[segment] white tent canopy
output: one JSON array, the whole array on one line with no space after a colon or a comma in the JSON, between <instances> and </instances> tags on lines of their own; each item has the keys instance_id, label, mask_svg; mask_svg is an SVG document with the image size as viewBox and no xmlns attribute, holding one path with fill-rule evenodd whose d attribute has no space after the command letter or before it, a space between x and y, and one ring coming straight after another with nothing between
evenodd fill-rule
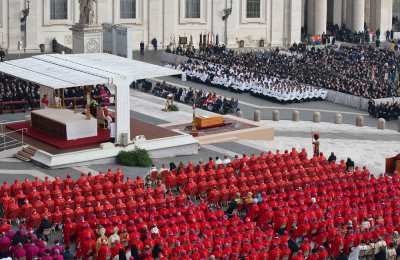
<instances>
[{"instance_id":1,"label":"white tent canopy","mask_svg":"<svg viewBox=\"0 0 400 260\"><path fill-rule=\"evenodd\" d=\"M77 54L65 55L61 54L41 55L28 58L3 62L0 63L0 72L53 89L59 89L83 86L112 83L116 88L116 136L117 142L121 143L124 139L130 140L130 96L129 87L132 82L139 80L181 74L179 71L163 67L104 53L97 53L95 54Z\"/></svg>"},{"instance_id":2,"label":"white tent canopy","mask_svg":"<svg viewBox=\"0 0 400 260\"><path fill-rule=\"evenodd\" d=\"M178 71L163 67L104 53L97 54L79 54L65 55L59 54L41 55L28 58L8 61L0 63L0 72L47 87L54 89L58 89L90 85L105 84L111 81L120 79L132 82L137 80L181 74Z\"/></svg>"}]
</instances>

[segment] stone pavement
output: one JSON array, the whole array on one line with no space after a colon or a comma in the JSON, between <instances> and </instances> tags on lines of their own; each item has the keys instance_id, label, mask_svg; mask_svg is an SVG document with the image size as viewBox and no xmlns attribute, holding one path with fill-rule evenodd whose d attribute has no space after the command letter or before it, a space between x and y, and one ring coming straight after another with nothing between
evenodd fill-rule
<instances>
[{"instance_id":1,"label":"stone pavement","mask_svg":"<svg viewBox=\"0 0 400 260\"><path fill-rule=\"evenodd\" d=\"M180 111L174 112L166 112L162 111L165 106L165 99L154 96L135 90L131 90L131 110L132 110L138 113L147 115L150 118L156 118L163 121L178 123L176 124L191 122L193 117L193 111L192 107L178 102L174 102L178 107ZM214 113L199 109L195 110L197 115L206 116L210 116L215 115Z\"/></svg>"},{"instance_id":2,"label":"stone pavement","mask_svg":"<svg viewBox=\"0 0 400 260\"><path fill-rule=\"evenodd\" d=\"M252 119L255 110L260 110L262 119L267 120L272 119L272 110L278 109L280 111L281 119L291 120L293 110L300 110L300 120L305 121L312 121L313 112L317 111L321 112L321 120L327 122L333 122L336 113L341 112L343 116L343 122L346 124L355 124L355 117L359 114L363 115L364 117L365 124L372 127L376 127L377 119L369 116L367 112L340 105L335 104L325 101L310 102L304 103L299 103L284 105L270 102L257 97L252 96L249 94L239 94L206 85L188 81L183 83L179 78L173 77L165 77L164 80L175 83L198 89L205 89L216 93L223 96L239 98L241 109L245 118ZM146 51L144 56L140 56L139 52L134 52L134 59L136 59L154 64L161 65L160 58L163 51ZM398 120L394 121L386 122L386 128L398 130Z\"/></svg>"},{"instance_id":3,"label":"stone pavement","mask_svg":"<svg viewBox=\"0 0 400 260\"><path fill-rule=\"evenodd\" d=\"M292 116L292 111L296 110L300 111L300 120L305 121L312 121L313 112L317 111L321 112L321 120L325 122L333 122L336 113L339 112L343 114L343 122L346 124L354 124L356 116L360 114L364 116L365 124L372 127L376 127L377 119L369 116L367 112L358 110L324 101L291 104L285 105L274 103L246 94L239 94L193 82L182 82L179 78L173 77L165 77L166 81L180 84L198 89L206 89L215 92L220 95L231 97L239 98L240 102L240 107L245 118L252 119L255 110L261 110L261 119L268 120L272 119L272 110L278 109L280 112L281 119L289 120ZM135 59L159 65L161 64L160 59L163 50L157 51L146 51L144 56L140 55L139 51L135 51L133 57ZM398 128L399 120L386 122L386 128L397 130ZM8 115L0 115L0 121L5 120L10 121ZM6 59L13 59L18 58L18 54L10 54ZM20 58L27 57L39 54L21 54ZM23 115L19 118L23 119Z\"/></svg>"},{"instance_id":4,"label":"stone pavement","mask_svg":"<svg viewBox=\"0 0 400 260\"><path fill-rule=\"evenodd\" d=\"M243 154L259 153L265 150L286 149L293 147L306 147L309 151L311 148L311 132L319 131L322 137L321 150L326 154L335 151L339 158L353 157L357 164L364 165L370 159L369 166L377 171L381 171L385 156L392 156L400 152L400 134L391 130L379 130L367 127L359 128L349 125L338 125L323 123L280 121L281 122L264 121L261 123L276 128L276 137L274 141L264 142L245 140L208 145L203 145L197 155L159 159L154 161L155 165L159 167L163 164L168 166L171 161L175 163L193 161L207 161L209 157L220 157L227 156L232 157ZM16 179L32 178L37 177L42 178L46 177L53 178L57 176L64 177L69 175L77 179L82 172L103 172L110 168L115 169L119 167L123 169L126 175L131 177L144 176L148 173L149 169L133 167L121 167L114 162L93 164L87 166L53 170L41 168L32 164L19 161L13 158L0 159L0 182L7 180L11 182ZM181 112L172 112L166 113L161 111L163 99L132 90L133 107L136 111L131 111L132 115L148 123L161 124L172 122L180 117L190 120L192 113L190 105L178 104ZM22 114L14 114L15 118L20 118ZM208 111L198 111L207 115ZM373 160L369 158L374 153ZM143 102L135 103L138 99ZM7 115L12 119L14 117Z\"/></svg>"},{"instance_id":5,"label":"stone pavement","mask_svg":"<svg viewBox=\"0 0 400 260\"><path fill-rule=\"evenodd\" d=\"M311 148L311 142L310 133L314 130L320 131L323 139L321 149L326 154L335 151L339 158L353 157L357 164L363 165L370 160L370 164L374 169L374 164L380 164L375 170L380 171L384 162L384 156L392 156L400 152L400 134L389 130L381 131L375 130L377 120L365 115L365 123L373 128L356 128L349 125L320 124L320 125L309 122L300 122L296 124L283 121L279 122L264 121L266 125L276 127L276 140L269 142L254 142L250 140L243 140L202 146L198 155L167 158L153 161L159 167L172 161L176 163L192 161L207 161L209 157L221 157L225 155L232 157L237 154L257 154L264 150L289 149L293 146ZM291 119L293 109L301 111L301 120L308 121L312 120L313 111L321 111L322 121L333 122L336 111L342 111L345 123L354 124L356 115L364 112L326 102L314 102L298 104L282 105L276 104L245 94L237 94L191 82L181 82L178 78L167 77L168 81L182 83L188 86L217 92L219 95L239 97L241 109L247 119L252 119L254 110L259 109L262 113L262 119L271 119L273 109L279 109L281 113L281 119ZM57 176L63 177L70 175L74 178L78 178L82 172L100 172L105 171L109 168L115 169L119 167L123 169L127 176L133 177L146 175L150 169L131 167L120 167L115 163L94 164L83 167L77 167L53 170L41 168L30 163L22 162L12 158L0 159L0 182L5 181L11 182L17 179L32 178L37 177L42 178L46 177L53 178ZM161 111L166 100L132 90L131 95L132 102L131 116L152 124L163 124L177 120L187 121L192 119L192 107L177 102L180 111L167 113ZM22 113L0 115L0 121L10 121L23 120L26 114ZM153 64L158 58L158 53L150 54L146 53L145 57L153 60ZM391 129L397 129L396 122L387 122L387 127ZM205 111L198 110L199 114L206 115L213 114ZM372 154L374 158L370 158Z\"/></svg>"},{"instance_id":6,"label":"stone pavement","mask_svg":"<svg viewBox=\"0 0 400 260\"><path fill-rule=\"evenodd\" d=\"M302 103L297 103L284 105L272 102L247 94L240 94L194 82L188 81L184 82L175 77L165 77L164 80L188 87L215 92L219 95L237 98L239 99L240 107L244 117L248 119L252 119L255 110L261 110L261 118L264 120L272 120L272 110L279 110L281 119L286 120L290 120L292 117L292 112L297 109L300 113L300 121L312 121L314 112L321 112L321 121L326 122L334 122L336 113L341 113L343 117L343 123L348 124L355 124L355 122L357 115L362 115L366 126L376 127L378 120L370 116L367 112L340 105L325 101L318 101ZM386 127L389 129L398 130L398 120L386 122Z\"/></svg>"}]
</instances>

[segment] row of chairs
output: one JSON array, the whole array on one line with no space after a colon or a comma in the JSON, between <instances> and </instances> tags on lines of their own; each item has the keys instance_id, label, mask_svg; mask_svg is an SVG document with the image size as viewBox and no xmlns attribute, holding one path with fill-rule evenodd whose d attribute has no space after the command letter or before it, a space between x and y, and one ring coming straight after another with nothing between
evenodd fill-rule
<instances>
[{"instance_id":1,"label":"row of chairs","mask_svg":"<svg viewBox=\"0 0 400 260\"><path fill-rule=\"evenodd\" d=\"M370 175L367 169L356 168L354 172L346 172L344 163L330 163L322 156L308 159L306 154L293 150L289 152L264 153L235 159L226 165L217 164L211 160L206 164L182 164L175 170L162 169L158 171L154 170L149 176L155 182L152 188L146 187L142 179L125 179L121 170L93 176L82 176L76 181L71 178L30 182L26 180L22 183L4 184L0 187L6 217L10 219L23 218L31 225L36 226L46 217L60 224L72 220L94 230L98 224L111 228L129 229L129 234L135 237L129 245L138 245L143 250L154 245L155 240L162 244L166 258L197 259L197 254L203 247L209 256L222 257L226 253L230 258L255 256L273 259L324 254L336 257L341 254L349 254L353 247L365 243L385 241L385 247L393 243L394 232L400 230L400 177L381 176L377 178ZM175 175L177 179L182 175L186 177L181 181L167 184L168 177ZM205 194L196 193L204 180L207 184ZM21 193L27 202L17 205ZM238 246L237 250L231 241L236 235ZM155 235L150 231L155 227L160 231ZM220 246L218 238L228 242ZM233 176L238 182L227 183ZM76 232L85 229L77 224ZM226 186L219 184L224 178L227 182ZM48 201L54 201L54 206L48 205ZM379 246L374 253L381 252ZM228 197L221 196L227 191Z\"/></svg>"}]
</instances>

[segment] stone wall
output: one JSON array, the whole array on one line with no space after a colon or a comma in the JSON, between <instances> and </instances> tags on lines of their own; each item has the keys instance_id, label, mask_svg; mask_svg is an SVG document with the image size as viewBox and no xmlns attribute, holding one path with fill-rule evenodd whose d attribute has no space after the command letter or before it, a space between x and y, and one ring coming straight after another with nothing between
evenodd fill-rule
<instances>
[{"instance_id":1,"label":"stone wall","mask_svg":"<svg viewBox=\"0 0 400 260\"><path fill-rule=\"evenodd\" d=\"M139 43L143 40L147 47L152 48L150 43L153 38L157 39L160 47L164 47L179 36L193 37L194 44L198 45L200 33L212 33L219 36L220 43L224 42L225 28L227 29L228 46L234 48L238 47L239 41L243 40L246 47L258 47L260 40L264 40L266 44L281 45L286 41L291 42L300 42L300 28L302 18L301 5L302 0L261 0L261 13L260 18L246 18L245 12L246 6L246 0L233 0L232 15L228 18L227 27L222 19L224 9L229 7L230 0L202 0L201 17L197 19L186 19L184 12L185 0L137 0L137 15L135 19L120 19L119 14L119 0L98 0L97 11L99 24L108 23L131 25L134 29L132 40L134 48L139 50ZM27 22L27 51L39 51L39 44L46 44L46 49L51 50L51 42L54 38L62 45L72 47L72 34L70 30L71 26L79 20L79 1L73 0L68 0L68 17L64 20L50 20L50 0L36 0L30 2L30 12ZM0 45L12 52L17 52L17 44L22 38L20 23L21 12L25 7L25 0L0 0Z\"/></svg>"},{"instance_id":2,"label":"stone wall","mask_svg":"<svg viewBox=\"0 0 400 260\"><path fill-rule=\"evenodd\" d=\"M225 9L230 7L230 0L201 0L201 17L197 19L187 19L184 14L185 0L137 0L137 14L135 19L121 19L119 13L119 0L98 0L97 9L99 24L107 23L128 25L133 27L132 42L134 49L139 49L139 43L143 40L148 48L152 48L150 43L153 38L157 39L160 47L164 47L179 36L193 37L194 44L198 45L200 33L212 33L219 36L220 43L225 41L225 28L227 28L227 35L228 47L237 48L240 40L244 41L244 47L259 47L260 40L264 40L266 47L286 45L301 41L301 27L311 23L315 23L316 28L310 27L310 31L317 32L324 31L324 20L345 21L350 27L353 20L348 9L343 0L334 0L342 5L333 5L333 10L331 10L333 0L329 0L329 5L321 4L324 0L318 0L311 8L305 4L316 0L261 0L260 18L246 18L246 0L233 0L232 13L226 24L222 18ZM39 44L46 44L48 50L52 41L55 37L58 42L68 47L72 47L72 34L69 28L79 20L79 0L68 0L68 18L63 20L50 20L50 0L30 0L30 12L27 22L27 51L39 51ZM25 0L0 0L0 45L12 52L17 50L17 44L22 38L20 23L21 13L25 6ZM392 8L394 14L400 16L400 0L365 0L365 20L370 24L370 28L380 27L383 32L391 28ZM327 14L313 13L321 10L325 10L328 5ZM357 0L360 4L364 0ZM358 24L362 23L358 19Z\"/></svg>"}]
</instances>

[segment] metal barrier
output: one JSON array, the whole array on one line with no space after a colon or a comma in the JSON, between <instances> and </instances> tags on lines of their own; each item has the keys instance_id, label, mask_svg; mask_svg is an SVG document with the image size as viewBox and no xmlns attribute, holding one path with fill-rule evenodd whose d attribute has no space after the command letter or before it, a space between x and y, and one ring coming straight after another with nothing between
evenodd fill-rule
<instances>
[{"instance_id":1,"label":"metal barrier","mask_svg":"<svg viewBox=\"0 0 400 260\"><path fill-rule=\"evenodd\" d=\"M24 134L26 133L27 129L28 128L24 128L12 131L6 132L6 122L2 121L0 121L0 141L1 139L0 146L0 151L4 151L13 148L24 145ZM19 133L21 134L19 139ZM17 137L15 137L15 134L17 134Z\"/></svg>"}]
</instances>

